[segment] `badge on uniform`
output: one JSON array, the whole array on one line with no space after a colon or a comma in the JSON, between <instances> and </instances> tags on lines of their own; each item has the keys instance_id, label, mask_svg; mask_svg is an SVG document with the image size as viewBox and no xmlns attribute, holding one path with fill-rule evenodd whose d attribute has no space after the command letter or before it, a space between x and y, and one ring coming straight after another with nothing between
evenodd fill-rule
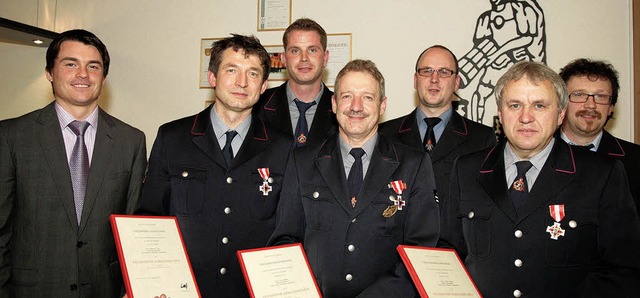
<instances>
[{"instance_id":1,"label":"badge on uniform","mask_svg":"<svg viewBox=\"0 0 640 298\"><path fill-rule=\"evenodd\" d=\"M395 204L386 208L383 212L383 217L388 218L394 215L398 210L402 210L405 205L406 207L406 202L402 198L402 192L407 188L406 183L403 183L402 180L396 180L388 184L388 188L393 189L397 196L390 196L389 199Z\"/></svg>"},{"instance_id":2,"label":"badge on uniform","mask_svg":"<svg viewBox=\"0 0 640 298\"><path fill-rule=\"evenodd\" d=\"M258 168L258 171L260 175L263 180L263 182L259 187L259 191L261 191L263 195L264 196L268 196L269 192L271 192L273 187L269 184L273 182L273 178L270 177L270 175L269 168Z\"/></svg>"},{"instance_id":3,"label":"badge on uniform","mask_svg":"<svg viewBox=\"0 0 640 298\"><path fill-rule=\"evenodd\" d=\"M559 237L565 235L565 231L561 227L560 221L564 218L565 212L564 205L550 205L549 207L550 215L555 221L553 225L547 227L546 232L550 233L550 238L557 241Z\"/></svg>"}]
</instances>

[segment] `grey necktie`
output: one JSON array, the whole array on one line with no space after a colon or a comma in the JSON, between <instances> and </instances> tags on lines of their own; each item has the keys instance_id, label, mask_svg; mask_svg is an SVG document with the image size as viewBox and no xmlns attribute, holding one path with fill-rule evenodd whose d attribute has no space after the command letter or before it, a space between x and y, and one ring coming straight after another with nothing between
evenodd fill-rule
<instances>
[{"instance_id":1,"label":"grey necktie","mask_svg":"<svg viewBox=\"0 0 640 298\"><path fill-rule=\"evenodd\" d=\"M89 160L87 148L84 139L84 135L89 125L89 123L85 121L73 121L68 126L77 137L71 156L69 163L72 184L74 196L74 200L78 224L80 224L82 213L89 172Z\"/></svg>"}]
</instances>

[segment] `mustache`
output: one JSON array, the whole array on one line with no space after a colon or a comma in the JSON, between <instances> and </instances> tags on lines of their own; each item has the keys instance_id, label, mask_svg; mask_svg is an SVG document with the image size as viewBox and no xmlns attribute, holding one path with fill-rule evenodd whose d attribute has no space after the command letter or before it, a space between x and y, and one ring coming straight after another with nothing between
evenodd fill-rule
<instances>
[{"instance_id":1,"label":"mustache","mask_svg":"<svg viewBox=\"0 0 640 298\"><path fill-rule=\"evenodd\" d=\"M371 114L364 112L366 111L359 111L349 110L342 113L345 114L343 115L350 117L367 117Z\"/></svg>"},{"instance_id":2,"label":"mustache","mask_svg":"<svg viewBox=\"0 0 640 298\"><path fill-rule=\"evenodd\" d=\"M576 112L576 116L580 117L585 116L596 117L594 118L601 119L602 117L602 113L598 112L600 111L592 110L585 110L581 111Z\"/></svg>"}]
</instances>

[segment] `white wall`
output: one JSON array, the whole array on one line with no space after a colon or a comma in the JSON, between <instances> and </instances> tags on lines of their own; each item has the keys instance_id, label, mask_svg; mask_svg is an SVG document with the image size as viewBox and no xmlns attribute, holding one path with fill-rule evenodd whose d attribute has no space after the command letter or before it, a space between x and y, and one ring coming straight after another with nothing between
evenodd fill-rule
<instances>
[{"instance_id":1,"label":"white wall","mask_svg":"<svg viewBox=\"0 0 640 298\"><path fill-rule=\"evenodd\" d=\"M97 34L108 47L112 58L111 69L100 105L115 116L143 130L147 135L148 148L152 145L158 125L171 120L197 113L212 96L212 89L198 89L200 38L223 37L230 33L255 34L265 44L279 44L283 32L256 32L257 0L108 0L57 0L54 30L59 32L74 28L84 28ZM413 69L416 58L423 49L434 44L444 44L461 56L471 48L475 24L479 14L490 8L489 1L469 0L446 1L436 0L405 0L395 1L361 0L342 1L336 0L312 1L293 0L293 18L308 17L315 19L330 33L352 32L353 36L352 57L370 59L377 63L387 81L388 104L385 119L391 119L410 112L414 108ZM608 127L614 134L628 140L632 139L632 93L631 17L630 0L603 1L599 0L538 0L545 14L547 38L547 63L556 70L574 58L587 57L609 60L619 72L622 89L615 112L616 120ZM51 100L50 85L44 76L45 49L0 43L0 119L15 117L45 105ZM25 5L23 0L1 0L0 17L11 18L19 10L21 21L37 20L24 10L34 5Z\"/></svg>"}]
</instances>

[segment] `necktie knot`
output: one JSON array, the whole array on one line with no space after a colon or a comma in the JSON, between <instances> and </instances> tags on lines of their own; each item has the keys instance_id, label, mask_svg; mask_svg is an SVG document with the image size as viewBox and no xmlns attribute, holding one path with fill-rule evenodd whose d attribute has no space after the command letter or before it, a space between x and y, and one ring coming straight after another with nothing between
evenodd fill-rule
<instances>
[{"instance_id":1,"label":"necktie knot","mask_svg":"<svg viewBox=\"0 0 640 298\"><path fill-rule=\"evenodd\" d=\"M442 119L438 117L428 117L424 118L424 120L427 125L427 127L431 127L432 128L436 126L436 125L442 121Z\"/></svg>"},{"instance_id":2,"label":"necktie knot","mask_svg":"<svg viewBox=\"0 0 640 298\"><path fill-rule=\"evenodd\" d=\"M361 148L352 148L349 154L353 156L356 159L360 159L365 153L365 151Z\"/></svg>"},{"instance_id":3,"label":"necktie knot","mask_svg":"<svg viewBox=\"0 0 640 298\"><path fill-rule=\"evenodd\" d=\"M226 137L226 141L225 146L230 145L233 140L238 133L234 130L230 130L225 133Z\"/></svg>"},{"instance_id":4,"label":"necktie knot","mask_svg":"<svg viewBox=\"0 0 640 298\"><path fill-rule=\"evenodd\" d=\"M307 110L312 106L316 104L316 102L314 101L308 103L300 101L299 99L295 99L294 101L300 113L300 116L303 117Z\"/></svg>"},{"instance_id":5,"label":"necktie knot","mask_svg":"<svg viewBox=\"0 0 640 298\"><path fill-rule=\"evenodd\" d=\"M90 124L86 121L74 121L70 123L67 125L76 136L83 136Z\"/></svg>"},{"instance_id":6,"label":"necktie knot","mask_svg":"<svg viewBox=\"0 0 640 298\"><path fill-rule=\"evenodd\" d=\"M515 163L515 164L517 168L517 176L521 176L525 175L528 170L532 167L532 163L529 161L519 161Z\"/></svg>"}]
</instances>

